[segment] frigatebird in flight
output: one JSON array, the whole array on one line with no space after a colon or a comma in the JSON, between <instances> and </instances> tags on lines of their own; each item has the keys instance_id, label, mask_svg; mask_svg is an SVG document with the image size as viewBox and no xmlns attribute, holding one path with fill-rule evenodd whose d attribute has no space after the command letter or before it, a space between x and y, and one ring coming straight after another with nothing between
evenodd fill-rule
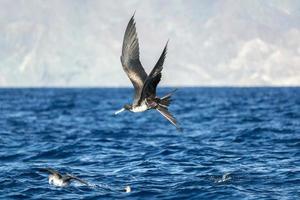
<instances>
[{"instance_id":1,"label":"frigatebird in flight","mask_svg":"<svg viewBox=\"0 0 300 200\"><path fill-rule=\"evenodd\" d=\"M150 109L155 109L174 125L177 128L179 128L178 124L176 120L168 110L168 106L170 105L171 101L171 96L174 91L168 94L161 98L156 95L156 90L157 86L161 79L163 66L167 51L168 42L167 42L159 59L149 75L147 75L140 61L139 56L139 44L135 25L134 14L130 20L127 26L124 37L122 50L121 61L123 68L134 87L134 100L132 104L125 104L122 109L114 113L117 114L126 110L133 112L143 112Z\"/></svg>"}]
</instances>

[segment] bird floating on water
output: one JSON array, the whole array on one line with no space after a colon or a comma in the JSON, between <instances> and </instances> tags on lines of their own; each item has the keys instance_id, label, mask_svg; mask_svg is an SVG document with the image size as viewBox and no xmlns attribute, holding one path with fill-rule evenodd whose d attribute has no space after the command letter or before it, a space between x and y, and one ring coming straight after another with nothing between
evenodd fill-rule
<instances>
[{"instance_id":1,"label":"bird floating on water","mask_svg":"<svg viewBox=\"0 0 300 200\"><path fill-rule=\"evenodd\" d=\"M161 79L163 66L167 51L168 42L167 42L159 59L149 75L147 75L140 61L139 56L139 44L135 25L134 14L130 20L127 26L124 37L122 50L121 61L123 68L134 87L134 100L132 104L125 104L122 109L115 112L116 115L126 110L133 112L143 112L150 109L155 109L174 125L178 130L179 128L178 123L172 114L168 111L168 107L171 102L171 96L175 90L161 98L156 95L156 90L157 86Z\"/></svg>"},{"instance_id":2,"label":"bird floating on water","mask_svg":"<svg viewBox=\"0 0 300 200\"><path fill-rule=\"evenodd\" d=\"M62 187L68 186L71 182L72 181L77 181L85 185L87 185L89 184L85 181L75 176L68 174L63 175L57 171L51 168L43 168L39 171L50 173L50 175L48 177L49 184L57 186Z\"/></svg>"},{"instance_id":3,"label":"bird floating on water","mask_svg":"<svg viewBox=\"0 0 300 200\"><path fill-rule=\"evenodd\" d=\"M131 191L131 187L130 186L126 186L124 189L126 193L130 193Z\"/></svg>"}]
</instances>

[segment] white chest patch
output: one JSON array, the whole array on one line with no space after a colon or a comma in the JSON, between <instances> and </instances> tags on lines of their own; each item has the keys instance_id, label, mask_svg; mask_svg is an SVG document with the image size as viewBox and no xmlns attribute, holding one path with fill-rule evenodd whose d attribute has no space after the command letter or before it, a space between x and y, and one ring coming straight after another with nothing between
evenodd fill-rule
<instances>
[{"instance_id":1,"label":"white chest patch","mask_svg":"<svg viewBox=\"0 0 300 200\"><path fill-rule=\"evenodd\" d=\"M148 108L148 107L144 101L140 106L134 107L132 108L132 112L143 112L147 110Z\"/></svg>"},{"instance_id":2,"label":"white chest patch","mask_svg":"<svg viewBox=\"0 0 300 200\"><path fill-rule=\"evenodd\" d=\"M57 176L50 175L49 178L49 184L52 184L56 186L63 187L69 185L63 181L63 180L56 177Z\"/></svg>"}]
</instances>

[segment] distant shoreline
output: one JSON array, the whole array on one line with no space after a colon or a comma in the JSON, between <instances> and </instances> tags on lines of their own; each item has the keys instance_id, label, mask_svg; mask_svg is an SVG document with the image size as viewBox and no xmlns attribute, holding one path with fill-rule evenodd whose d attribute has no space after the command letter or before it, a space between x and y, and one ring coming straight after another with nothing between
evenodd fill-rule
<instances>
[{"instance_id":1,"label":"distant shoreline","mask_svg":"<svg viewBox=\"0 0 300 200\"><path fill-rule=\"evenodd\" d=\"M300 86L167 86L163 87L159 87L158 89L168 89L172 88L185 89L192 89L196 88L203 89L236 89L234 88L241 89L270 89L275 88L273 89L280 88L296 88L296 89L300 88ZM119 87L107 86L86 86L82 87L78 86L67 86L61 87L57 86L53 86L41 87L37 86L13 87L1 87L0 85L0 90L13 89L72 89L70 90L75 89L132 89L132 87L128 86L129 87L123 86Z\"/></svg>"}]
</instances>

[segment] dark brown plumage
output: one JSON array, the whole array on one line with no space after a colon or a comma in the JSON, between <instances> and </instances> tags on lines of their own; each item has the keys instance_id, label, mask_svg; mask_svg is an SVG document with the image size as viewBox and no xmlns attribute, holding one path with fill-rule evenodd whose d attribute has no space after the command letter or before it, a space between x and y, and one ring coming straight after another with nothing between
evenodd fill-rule
<instances>
[{"instance_id":1,"label":"dark brown plumage","mask_svg":"<svg viewBox=\"0 0 300 200\"><path fill-rule=\"evenodd\" d=\"M162 71L165 58L166 58L168 42L165 46L160 57L152 70L148 76L145 71L140 61L139 56L139 44L135 25L134 16L132 16L128 24L124 35L123 44L122 50L121 61L123 68L133 85L135 90L134 97L132 105L127 104L120 110L115 113L115 115L125 110L128 110L132 112L141 112L145 111L149 109L155 109L161 114L175 126L179 128L178 124L176 120L168 110L168 106L170 105L172 92L162 98L156 97L156 89L161 79L162 75Z\"/></svg>"}]
</instances>

